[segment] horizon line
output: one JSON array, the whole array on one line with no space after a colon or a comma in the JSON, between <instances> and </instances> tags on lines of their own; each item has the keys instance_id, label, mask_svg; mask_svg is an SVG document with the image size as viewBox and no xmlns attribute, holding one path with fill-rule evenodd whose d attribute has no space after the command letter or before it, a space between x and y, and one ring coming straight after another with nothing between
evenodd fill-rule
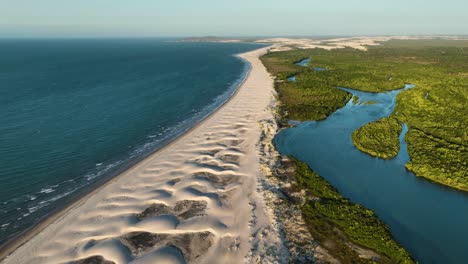
<instances>
[{"instance_id":1,"label":"horizon line","mask_svg":"<svg viewBox=\"0 0 468 264\"><path fill-rule=\"evenodd\" d=\"M26 36L0 36L0 39L168 39L207 38L230 39L249 39L256 38L254 39L265 38L317 38L340 37L394 37L398 36L421 37L467 37L468 33L464 33L462 34L333 34L325 35L321 34L313 35L257 35L232 35L228 36L206 35L193 35L161 36L147 36L143 35L139 36L135 35L122 36L118 35L112 36L80 35L72 36L36 36L32 35Z\"/></svg>"}]
</instances>

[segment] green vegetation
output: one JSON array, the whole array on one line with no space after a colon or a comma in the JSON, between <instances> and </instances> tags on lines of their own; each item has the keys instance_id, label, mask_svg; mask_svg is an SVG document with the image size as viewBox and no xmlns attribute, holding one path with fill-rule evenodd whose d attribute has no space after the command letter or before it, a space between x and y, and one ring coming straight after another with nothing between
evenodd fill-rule
<instances>
[{"instance_id":1,"label":"green vegetation","mask_svg":"<svg viewBox=\"0 0 468 264\"><path fill-rule=\"evenodd\" d=\"M315 71L310 67L305 67L294 64L309 56L303 56L309 54L300 52L292 54L285 52L276 52L261 57L262 62L266 65L267 69L277 77L276 87L282 105L281 109L284 118L295 120L322 120L338 109L344 106L351 98L351 94L336 88L335 75L333 71ZM291 75L296 75L296 82L290 82L286 79Z\"/></svg>"},{"instance_id":2,"label":"green vegetation","mask_svg":"<svg viewBox=\"0 0 468 264\"><path fill-rule=\"evenodd\" d=\"M303 215L307 225L314 238L333 255L344 263L359 263L372 262L360 258L350 245L350 241L365 248L368 248L378 253L381 257L378 263L413 263L409 254L393 239L387 226L371 211L342 197L329 183L309 168L306 164L291 157L296 167L296 179L299 188L307 190L307 201L303 206Z\"/></svg>"},{"instance_id":3,"label":"green vegetation","mask_svg":"<svg viewBox=\"0 0 468 264\"><path fill-rule=\"evenodd\" d=\"M402 88L407 82L417 86L398 94L395 111L388 117L365 125L354 132L352 136L354 145L362 151L383 158L391 158L398 154L399 148L399 136L403 123L407 123L409 129L405 139L408 145L408 152L411 160L405 166L417 175L468 192L468 41L428 40L416 40L414 41L394 41L384 42L382 46L372 47L366 52L348 48L328 51L320 49L298 50L270 53L260 59L276 79L275 84L281 104L280 111L283 119L306 120L322 120L344 105L351 99L352 95L335 87L346 87L369 92L382 92ZM380 263L412 263L410 255L393 240L387 226L380 221L373 212L349 201L341 196L338 192L304 163L294 159L296 170L297 186L293 188L306 190L306 202L302 207L303 216L311 233L323 247L344 263L372 262L360 258L350 242L368 248L380 254ZM308 67L297 66L293 63L309 57L312 59ZM357 104L371 104L376 102L360 102L358 97L354 97L352 103ZM286 77L295 75L297 82L288 82ZM313 66L327 68L327 71L314 71Z\"/></svg>"},{"instance_id":4,"label":"green vegetation","mask_svg":"<svg viewBox=\"0 0 468 264\"><path fill-rule=\"evenodd\" d=\"M356 105L366 105L377 104L377 102L373 101L360 101L358 96L354 95L352 98L352 103Z\"/></svg>"},{"instance_id":5,"label":"green vegetation","mask_svg":"<svg viewBox=\"0 0 468 264\"><path fill-rule=\"evenodd\" d=\"M323 119L344 105L352 98L351 94L335 88L337 86L346 87L369 92L381 92L401 88L407 83L416 84L415 88L403 91L397 97L396 109L391 116L401 123L406 123L409 128L406 138L411 161L405 166L417 175L448 186L468 191L468 62L468 41L440 40L416 40L406 41L397 40L386 42L381 46L370 47L368 51L361 51L349 48L328 51L320 49L298 50L270 53L261 58L265 66L277 78L276 86L282 106L280 110L285 119L304 120L318 120ZM371 149L377 150L375 155L380 156L388 155L383 146L369 146L365 136L354 140L355 144ZM309 67L294 66L294 62L307 57L312 58ZM382 127L378 125L372 125L365 130L369 134L376 134ZM380 144L391 144L391 136L387 137L382 134ZM286 76L296 75L297 82L286 82ZM313 70L312 66L326 68L330 70L317 72Z\"/></svg>"},{"instance_id":6,"label":"green vegetation","mask_svg":"<svg viewBox=\"0 0 468 264\"><path fill-rule=\"evenodd\" d=\"M399 139L399 135L402 130L402 125L394 118L387 117L367 124L356 130L352 134L352 140L354 145L360 150L371 155L386 159L394 158L398 153L400 148Z\"/></svg>"},{"instance_id":7,"label":"green vegetation","mask_svg":"<svg viewBox=\"0 0 468 264\"><path fill-rule=\"evenodd\" d=\"M357 104L359 100L359 97L355 95L352 97L352 102L353 104Z\"/></svg>"},{"instance_id":8,"label":"green vegetation","mask_svg":"<svg viewBox=\"0 0 468 264\"><path fill-rule=\"evenodd\" d=\"M441 48L452 47L464 48L468 47L468 40L454 40L440 38L440 39L413 40L392 40L380 43L385 47L400 48L413 48L415 49L428 48L443 47Z\"/></svg>"},{"instance_id":9,"label":"green vegetation","mask_svg":"<svg viewBox=\"0 0 468 264\"><path fill-rule=\"evenodd\" d=\"M450 77L441 78L441 79L417 83L418 89L413 88L398 95L396 108L394 116L402 122L407 123L410 128L405 138L408 145L408 150L411 160L406 164L406 168L412 171L418 176L422 176L436 182L463 190L468 191L468 107L468 78Z\"/></svg>"}]
</instances>

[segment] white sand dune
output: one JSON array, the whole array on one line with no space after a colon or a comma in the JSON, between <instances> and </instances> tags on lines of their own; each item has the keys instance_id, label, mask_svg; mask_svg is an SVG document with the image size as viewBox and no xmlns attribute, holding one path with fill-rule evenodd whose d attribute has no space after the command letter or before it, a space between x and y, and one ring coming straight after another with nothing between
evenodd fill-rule
<instances>
[{"instance_id":1,"label":"white sand dune","mask_svg":"<svg viewBox=\"0 0 468 264\"><path fill-rule=\"evenodd\" d=\"M406 40L429 39L435 39L440 38L457 40L458 39L465 39L467 38L452 36L379 36L357 36L355 37L336 38L326 39L302 38L276 38L260 39L253 42L260 43L269 43L274 45L271 51L281 51L290 50L294 48L303 49L312 49L317 48L329 50L345 48L347 47L365 51L371 46L381 45L382 42L393 40Z\"/></svg>"},{"instance_id":2,"label":"white sand dune","mask_svg":"<svg viewBox=\"0 0 468 264\"><path fill-rule=\"evenodd\" d=\"M79 263L88 263L92 260L102 263L248 263L262 259L262 263L275 262L285 251L283 243L272 223L274 219L266 212L263 200L256 190L258 178L262 177L259 167L259 156L257 146L261 133L259 121L272 115L267 109L273 98L273 81L258 58L267 51L267 47L239 55L253 66L248 76L237 92L225 105L195 128L165 148L149 157L82 200L7 257L3 263L67 263L72 261L87 260ZM266 254L269 249L274 254Z\"/></svg>"}]
</instances>

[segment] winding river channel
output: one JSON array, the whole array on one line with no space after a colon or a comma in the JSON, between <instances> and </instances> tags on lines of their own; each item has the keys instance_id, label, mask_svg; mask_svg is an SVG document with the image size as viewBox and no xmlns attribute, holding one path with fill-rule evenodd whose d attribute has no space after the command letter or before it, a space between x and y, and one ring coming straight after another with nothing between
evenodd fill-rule
<instances>
[{"instance_id":1,"label":"winding river channel","mask_svg":"<svg viewBox=\"0 0 468 264\"><path fill-rule=\"evenodd\" d=\"M389 115L394 111L397 94L413 86L407 84L404 89L381 93L368 93L345 88L340 88L358 96L361 102L373 101L377 104L353 104L351 100L343 107L322 121L303 122L295 127L283 130L276 136L274 143L281 154L293 156L307 163L311 168L337 188L340 193L354 202L359 203L372 210L389 226L394 236L413 256L419 263L468 263L468 194L439 185L417 177L412 173L406 170L404 166L409 160L404 136L408 128L405 124L400 139L401 147L398 156L390 160L379 159L366 154L354 147L351 137L352 132L365 124Z\"/></svg>"}]
</instances>

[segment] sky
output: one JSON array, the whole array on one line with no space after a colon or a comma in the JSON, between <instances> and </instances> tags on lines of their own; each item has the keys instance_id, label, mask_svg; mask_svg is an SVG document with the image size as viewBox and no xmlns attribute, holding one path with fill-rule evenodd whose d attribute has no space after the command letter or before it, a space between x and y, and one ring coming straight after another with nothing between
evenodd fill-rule
<instances>
[{"instance_id":1,"label":"sky","mask_svg":"<svg viewBox=\"0 0 468 264\"><path fill-rule=\"evenodd\" d=\"M285 0L128 0L0 0L0 37L173 37L206 36L325 36L372 35L468 35L468 0Z\"/></svg>"}]
</instances>

